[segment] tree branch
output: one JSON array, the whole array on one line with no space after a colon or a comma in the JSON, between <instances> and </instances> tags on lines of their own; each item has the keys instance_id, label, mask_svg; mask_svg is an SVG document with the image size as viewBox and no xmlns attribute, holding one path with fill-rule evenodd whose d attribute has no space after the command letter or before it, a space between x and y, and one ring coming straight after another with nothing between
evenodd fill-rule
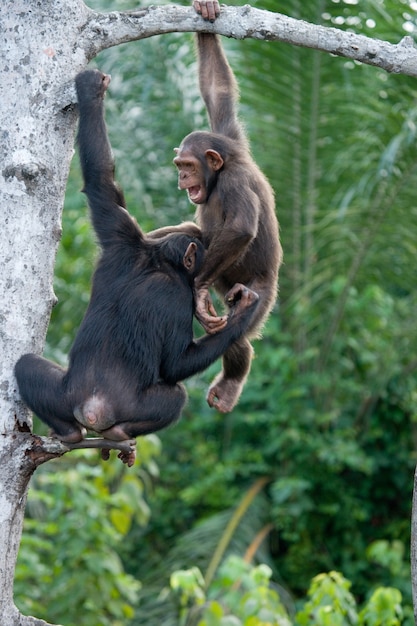
<instances>
[{"instance_id":1,"label":"tree branch","mask_svg":"<svg viewBox=\"0 0 417 626\"><path fill-rule=\"evenodd\" d=\"M253 8L248 5L240 7L232 7L222 6L221 15L213 24L206 22L191 7L171 6L153 6L136 11L101 13L91 11L78 43L84 49L89 60L97 55L101 50L127 42L173 32L210 32L238 39L253 38L268 41L279 41L298 46L310 48L348 58L381 68L391 73L398 73L417 77L417 50L411 37L404 37L398 44L394 44L345 31L309 23L280 14Z\"/></svg>"},{"instance_id":2,"label":"tree branch","mask_svg":"<svg viewBox=\"0 0 417 626\"><path fill-rule=\"evenodd\" d=\"M58 625L54 625L47 622L43 620L32 617L22 615L18 614L15 621L9 626L60 626Z\"/></svg>"},{"instance_id":3,"label":"tree branch","mask_svg":"<svg viewBox=\"0 0 417 626\"><path fill-rule=\"evenodd\" d=\"M136 439L117 441L95 437L84 438L79 443L65 443L56 438L44 437L37 435L30 436L31 442L27 452L27 455L33 465L33 469L50 460L59 457L72 450L79 449L87 449L92 448L110 451L110 450L118 450L126 461L129 457L133 463L135 456Z\"/></svg>"}]
</instances>

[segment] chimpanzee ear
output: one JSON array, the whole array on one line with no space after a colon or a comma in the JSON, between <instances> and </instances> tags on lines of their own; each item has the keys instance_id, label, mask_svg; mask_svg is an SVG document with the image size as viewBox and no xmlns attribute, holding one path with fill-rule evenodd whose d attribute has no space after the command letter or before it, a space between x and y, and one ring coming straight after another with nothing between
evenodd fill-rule
<instances>
[{"instance_id":1,"label":"chimpanzee ear","mask_svg":"<svg viewBox=\"0 0 417 626\"><path fill-rule=\"evenodd\" d=\"M196 264L196 259L197 245L192 241L188 246L185 253L183 257L183 263L186 270L191 273L194 271Z\"/></svg>"},{"instance_id":2,"label":"chimpanzee ear","mask_svg":"<svg viewBox=\"0 0 417 626\"><path fill-rule=\"evenodd\" d=\"M217 171L220 170L224 163L224 161L220 154L216 151L211 149L209 149L205 151L206 158L209 166L210 166L213 171Z\"/></svg>"}]
</instances>

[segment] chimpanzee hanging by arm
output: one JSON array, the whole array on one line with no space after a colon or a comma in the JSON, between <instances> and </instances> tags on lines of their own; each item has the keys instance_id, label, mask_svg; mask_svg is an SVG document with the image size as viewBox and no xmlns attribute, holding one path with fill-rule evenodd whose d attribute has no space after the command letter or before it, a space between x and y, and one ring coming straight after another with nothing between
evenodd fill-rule
<instances>
[{"instance_id":1,"label":"chimpanzee hanging by arm","mask_svg":"<svg viewBox=\"0 0 417 626\"><path fill-rule=\"evenodd\" d=\"M193 132L183 139L174 161L178 169L178 187L187 191L190 201L197 205L196 222L201 229L203 243L208 247L203 266L196 279L197 305L196 315L207 332L215 332L225 326L226 318L217 316L209 295L209 288L212 284L223 297L236 281L244 283L259 294L259 304L246 333L227 350L223 358L223 370L212 383L207 396L208 403L224 413L231 411L237 402L250 369L253 350L249 339L257 337L275 302L277 294L278 272L282 256L272 188L252 158L246 136L237 115L238 90L236 81L217 35L206 33L197 33L200 90L206 106L212 132L199 131ZM213 21L221 14L218 0L194 0L193 5L204 19ZM184 232L190 231L186 222Z\"/></svg>"},{"instance_id":2,"label":"chimpanzee hanging by arm","mask_svg":"<svg viewBox=\"0 0 417 626\"><path fill-rule=\"evenodd\" d=\"M173 234L154 240L148 239L126 209L123 195L114 180L114 165L104 119L104 96L111 78L96 70L87 70L76 77L79 111L78 145L85 191L90 207L92 220L101 248L101 256L94 274L89 305L69 355L69 365L66 370L36 354L24 354L16 364L15 372L23 401L53 430L57 437L71 445L81 443L88 429L110 440L120 441L159 430L178 419L186 400L186 391L180 381L206 368L218 358L245 332L257 308L258 298L256 293L240 284L233 285L226 297L231 308L226 327L221 332L194 340L192 330L194 308L193 281L203 262L204 248L200 241L186 234ZM122 460L132 465L132 456L122 456Z\"/></svg>"}]
</instances>

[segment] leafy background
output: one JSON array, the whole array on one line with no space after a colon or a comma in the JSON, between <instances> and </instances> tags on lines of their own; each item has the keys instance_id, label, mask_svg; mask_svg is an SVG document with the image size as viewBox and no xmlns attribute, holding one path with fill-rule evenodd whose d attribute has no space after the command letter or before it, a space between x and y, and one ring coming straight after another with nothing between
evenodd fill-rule
<instances>
[{"instance_id":1,"label":"leafy background","mask_svg":"<svg viewBox=\"0 0 417 626\"><path fill-rule=\"evenodd\" d=\"M336 569L351 582L355 601L362 606L378 586L392 586L402 592L403 624L412 624L409 560L409 533L417 415L416 235L417 223L415 138L416 130L416 81L345 59L280 43L225 40L224 45L241 87L241 110L255 157L275 188L285 261L281 271L279 301L256 348L256 357L240 405L228 416L216 414L205 402L206 387L220 365L186 382L190 398L180 423L156 436L140 439L137 465L129 471L113 459L105 464L92 452L74 453L39 469L32 483L15 589L17 604L30 613L68 625L179 625L191 619L170 587L170 574L197 566L204 574L238 504L259 479L266 479L228 542L226 554L242 556L264 536L252 562L270 566L271 582L292 617L303 603L312 577ZM100 54L95 64L113 77L105 107L117 165L117 177L126 193L129 209L145 230L191 218L194 211L177 187L172 150L191 129L208 127L199 95L192 35L173 34L121 46ZM77 157L69 181L63 220L63 239L57 258L55 290L60 300L52 315L46 350L47 355L63 364L89 299L89 286L97 251L81 189ZM415 34L417 3L407 0L286 0L251 0L253 6L397 43L404 35ZM99 11L133 8L128 0L90 0L89 5Z\"/></svg>"}]
</instances>

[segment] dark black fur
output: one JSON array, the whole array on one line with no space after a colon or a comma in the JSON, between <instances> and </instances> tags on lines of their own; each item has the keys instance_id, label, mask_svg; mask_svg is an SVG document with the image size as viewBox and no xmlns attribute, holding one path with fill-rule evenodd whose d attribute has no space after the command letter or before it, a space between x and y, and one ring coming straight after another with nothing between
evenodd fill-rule
<instances>
[{"instance_id":1,"label":"dark black fur","mask_svg":"<svg viewBox=\"0 0 417 626\"><path fill-rule=\"evenodd\" d=\"M21 395L26 404L64 441L77 443L84 435L83 425L111 439L124 439L156 431L177 420L186 400L185 388L178 382L204 369L222 355L230 345L244 333L256 308L257 295L253 293L242 303L243 296L248 290L235 290L236 302L226 328L219 333L194 341L192 332L193 304L193 279L202 266L204 250L200 241L185 234L174 234L155 240L149 240L126 210L124 198L114 181L114 165L105 125L103 100L109 79L97 70L89 70L78 75L76 82L80 113L78 143L85 191L90 205L92 221L102 249L102 254L94 275L90 303L69 355L69 366L67 370L35 354L26 354L16 363L15 371Z\"/></svg>"}]
</instances>

